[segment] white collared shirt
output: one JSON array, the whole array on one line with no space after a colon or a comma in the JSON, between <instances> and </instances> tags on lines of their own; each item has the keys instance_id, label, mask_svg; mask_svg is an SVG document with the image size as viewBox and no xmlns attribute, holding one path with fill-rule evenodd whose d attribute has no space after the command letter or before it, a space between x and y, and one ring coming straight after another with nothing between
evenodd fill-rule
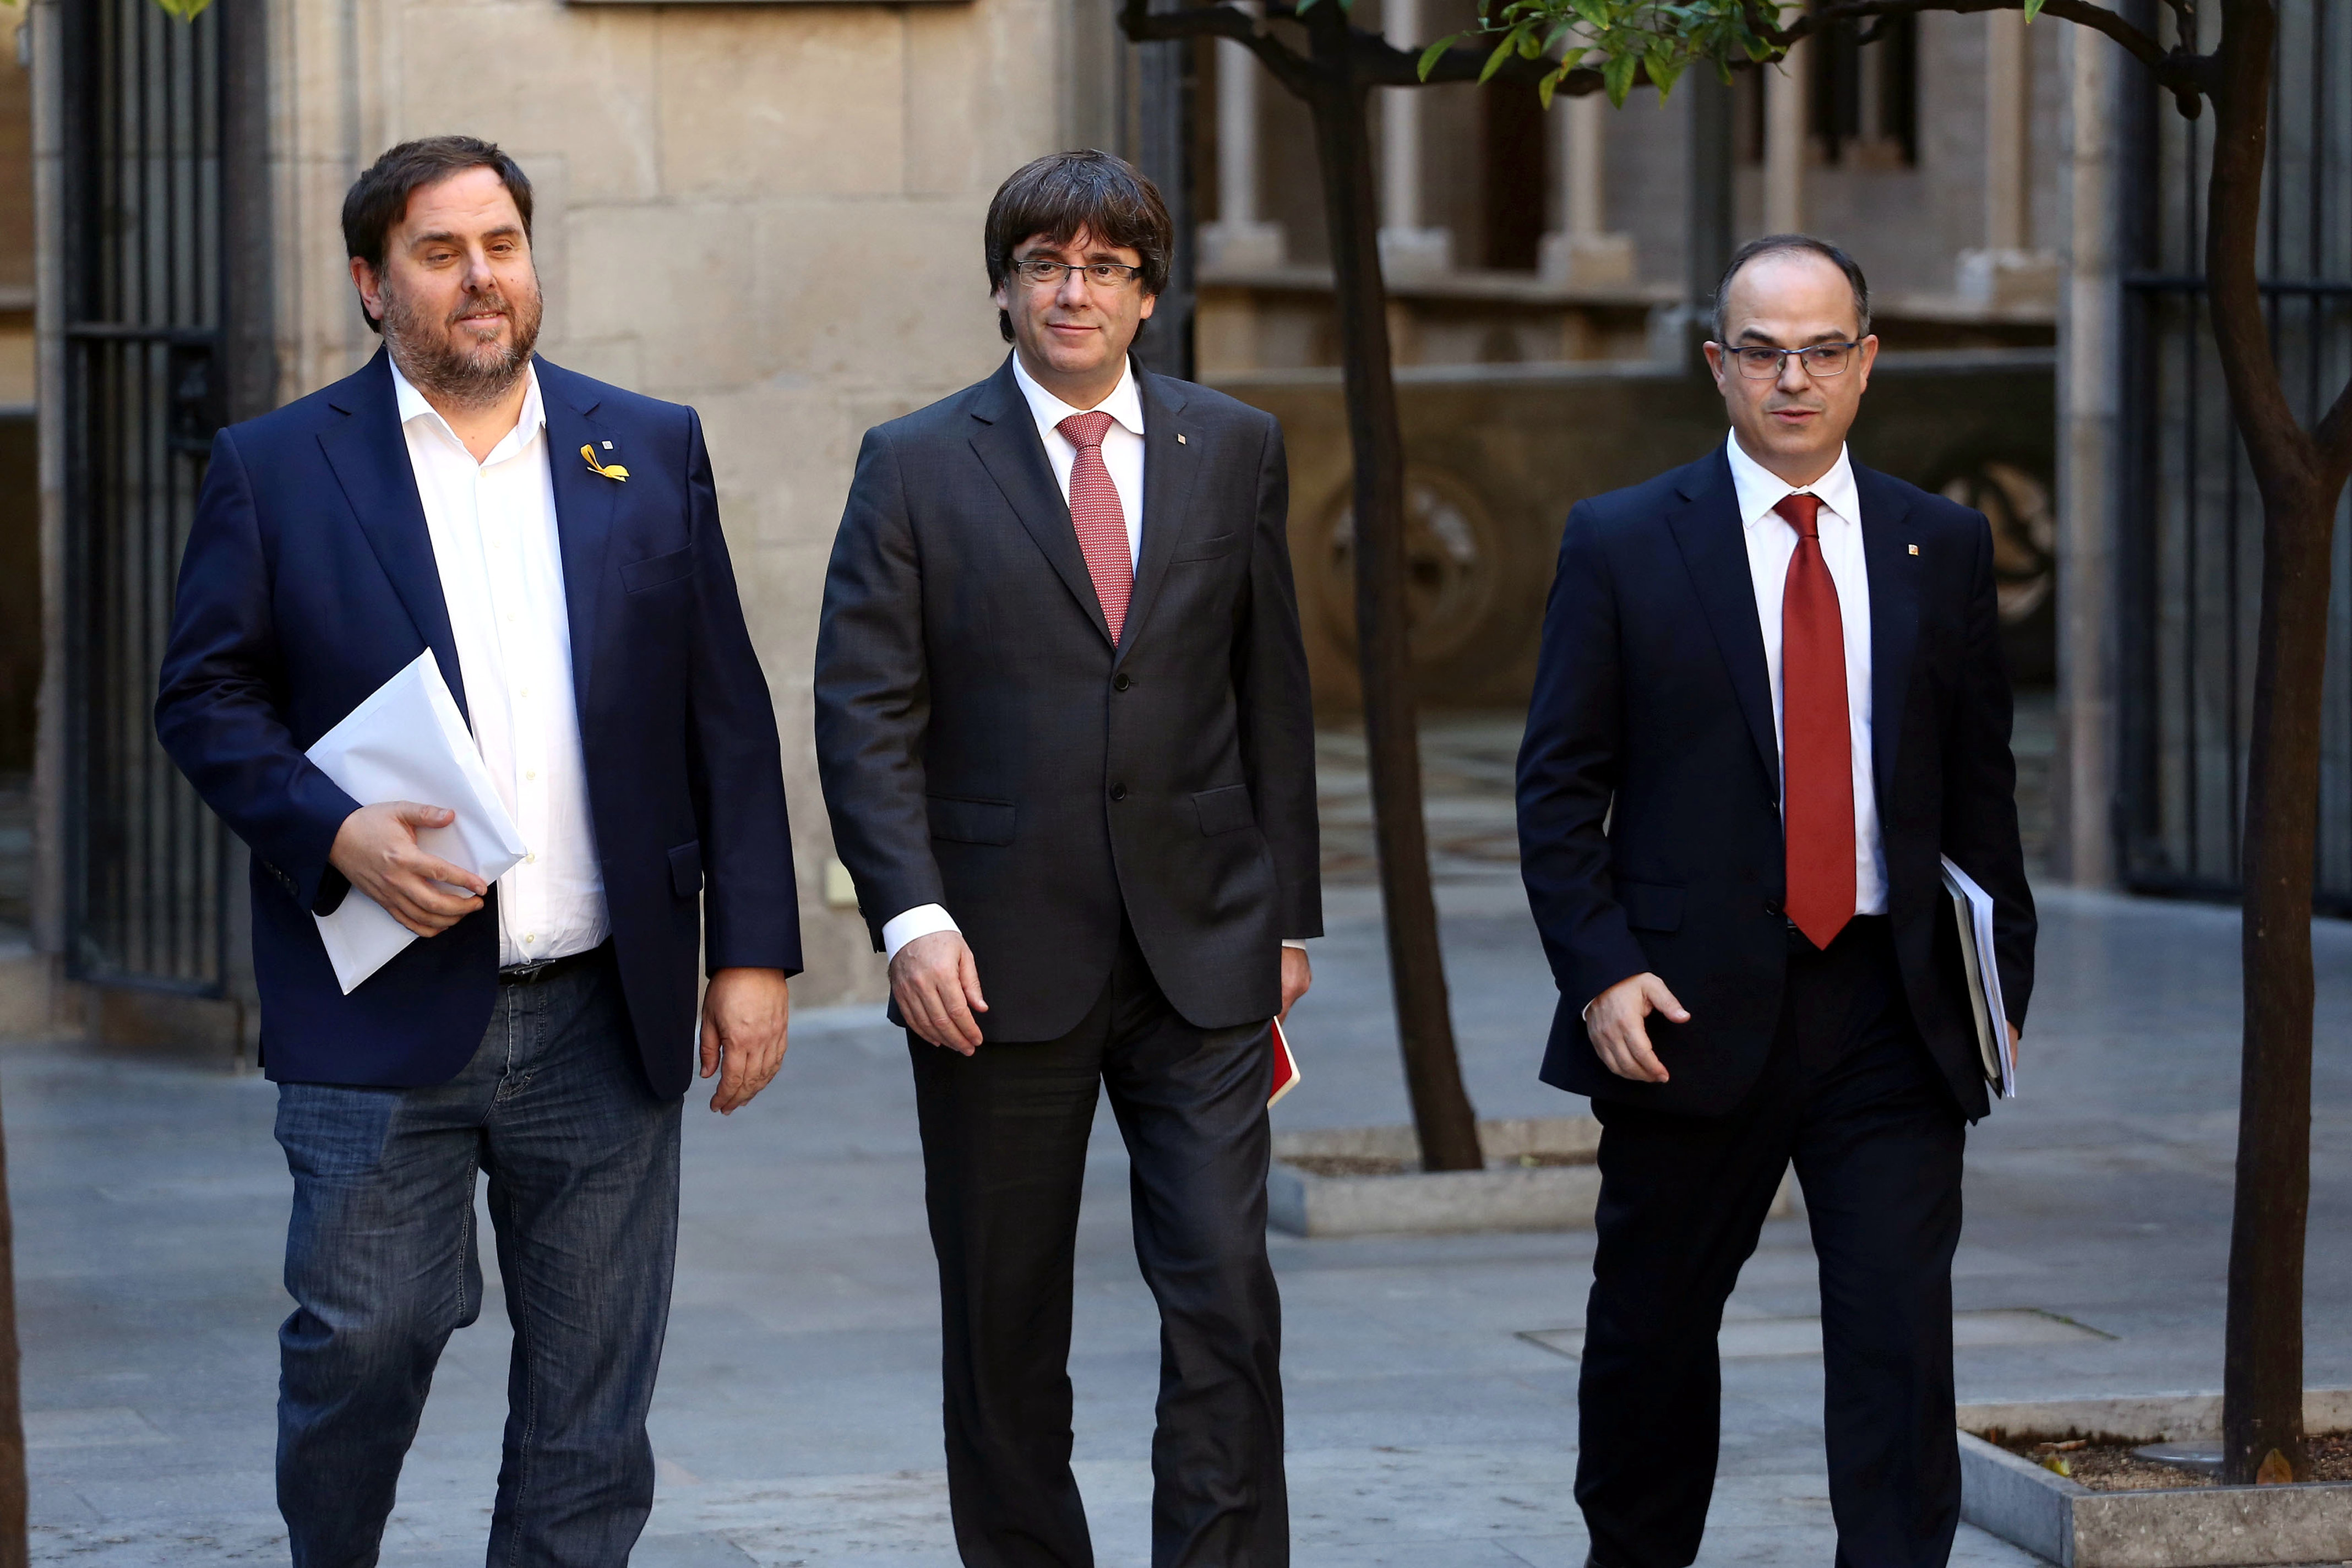
<instances>
[{"instance_id":1,"label":"white collared shirt","mask_svg":"<svg viewBox=\"0 0 2352 1568\"><path fill-rule=\"evenodd\" d=\"M1118 496L1129 545L1131 571L1139 563L1145 456L1143 411L1131 362L1125 364L1119 383L1095 408L1113 419L1100 447L1104 463ZM1016 351L1011 357L1014 377L1030 407L1066 505L1077 448L1056 428L1063 419L1086 412L1062 401L1030 376Z\"/></svg>"},{"instance_id":2,"label":"white collared shirt","mask_svg":"<svg viewBox=\"0 0 2352 1568\"><path fill-rule=\"evenodd\" d=\"M399 416L423 508L457 651L470 725L489 773L527 847L526 857L498 880L501 968L587 952L607 938L609 922L590 809L575 700L567 606L541 388L530 367L519 422L478 465L446 421L394 363L392 369Z\"/></svg>"},{"instance_id":3,"label":"white collared shirt","mask_svg":"<svg viewBox=\"0 0 2352 1568\"><path fill-rule=\"evenodd\" d=\"M1885 861L1875 799L1872 746L1872 653L1869 586L1857 489L1849 456L1843 447L1832 468L1810 487L1791 487L1747 455L1734 433L1726 448L1738 498L1767 663L1777 744L1784 759L1782 613L1788 570L1798 542L1794 528L1773 509L1789 494L1809 491L1821 500L1817 523L1822 552L1836 591L1843 641L1855 815L1856 914L1877 915L1887 910Z\"/></svg>"}]
</instances>

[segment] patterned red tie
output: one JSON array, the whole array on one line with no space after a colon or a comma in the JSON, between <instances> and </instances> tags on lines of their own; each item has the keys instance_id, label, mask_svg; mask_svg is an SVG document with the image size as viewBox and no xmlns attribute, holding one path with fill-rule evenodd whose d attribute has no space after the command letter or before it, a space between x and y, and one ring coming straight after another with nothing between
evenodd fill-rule
<instances>
[{"instance_id":1,"label":"patterned red tie","mask_svg":"<svg viewBox=\"0 0 2352 1568\"><path fill-rule=\"evenodd\" d=\"M1836 588L1822 554L1818 530L1819 497L1791 492L1774 508L1799 535L1784 584L1782 628L1784 824L1786 853L1786 915L1817 949L1826 949L1854 914L1856 900L1855 826L1851 739L1842 620Z\"/></svg>"},{"instance_id":2,"label":"patterned red tie","mask_svg":"<svg viewBox=\"0 0 2352 1568\"><path fill-rule=\"evenodd\" d=\"M1076 447L1068 484L1068 501L1074 527L1113 642L1118 641L1133 588L1133 562L1120 498L1101 455L1101 445L1113 421L1109 414L1097 410L1062 419L1055 427Z\"/></svg>"}]
</instances>

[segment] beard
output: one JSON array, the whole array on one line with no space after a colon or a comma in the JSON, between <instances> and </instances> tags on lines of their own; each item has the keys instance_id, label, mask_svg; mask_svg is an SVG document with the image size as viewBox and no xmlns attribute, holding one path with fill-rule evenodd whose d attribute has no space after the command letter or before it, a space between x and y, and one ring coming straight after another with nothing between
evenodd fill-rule
<instances>
[{"instance_id":1,"label":"beard","mask_svg":"<svg viewBox=\"0 0 2352 1568\"><path fill-rule=\"evenodd\" d=\"M543 302L534 281L527 297L510 300L495 284L484 289L468 289L453 310L439 319L430 319L417 302L386 283L382 334L404 375L422 392L462 406L481 406L496 403L514 387L528 365L541 322ZM457 326L460 318L494 311L507 318L510 329L506 342L482 341L472 329Z\"/></svg>"}]
</instances>

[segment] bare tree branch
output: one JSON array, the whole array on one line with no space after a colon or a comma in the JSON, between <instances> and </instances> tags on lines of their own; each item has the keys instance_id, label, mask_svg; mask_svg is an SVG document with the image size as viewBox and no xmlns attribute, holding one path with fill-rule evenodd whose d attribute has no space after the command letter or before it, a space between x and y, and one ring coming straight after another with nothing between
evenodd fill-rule
<instances>
[{"instance_id":1,"label":"bare tree branch","mask_svg":"<svg viewBox=\"0 0 2352 1568\"><path fill-rule=\"evenodd\" d=\"M1217 4L1156 12L1148 9L1149 0L1124 0L1121 27L1134 41L1172 40L1205 37L1229 38L1247 46L1287 89L1303 97L1319 67L1315 60L1283 43L1265 24L1274 21L1301 21L1297 8L1283 0L1272 0L1263 20L1234 5ZM1492 48L1468 45L1451 47L1436 60L1425 79L1419 70L1419 53L1397 47L1369 29L1350 26L1349 63L1351 80L1363 87L1409 87L1478 81L1486 68ZM1558 61L1511 57L1496 68L1492 80L1534 86L1558 69ZM1579 97L1604 89L1599 70L1579 67L1560 80L1555 91ZM1637 73L1636 81L1646 81L1646 71Z\"/></svg>"},{"instance_id":2,"label":"bare tree branch","mask_svg":"<svg viewBox=\"0 0 2352 1568\"><path fill-rule=\"evenodd\" d=\"M1309 90L1316 70L1308 58L1287 47L1251 14L1233 5L1215 5L1163 12L1150 11L1148 0L1124 0L1120 27L1132 41L1174 41L1205 37L1229 38L1248 47L1287 90L1303 97ZM1269 15L1288 17L1289 5L1269 6Z\"/></svg>"},{"instance_id":3,"label":"bare tree branch","mask_svg":"<svg viewBox=\"0 0 2352 1568\"><path fill-rule=\"evenodd\" d=\"M2196 54L2189 44L2168 49L2159 40L2111 10L2085 0L2045 0L2041 12L2108 36L2152 72L2159 86L2173 93L2184 114L2194 118L2200 98L2211 94L2213 65L2210 58ZM1768 24L1757 27L1758 34L1782 48L1842 21L1917 14L1929 11L1967 14L2005 9L2022 10L2026 0L1831 0L1782 28ZM2168 0L2178 6L2186 0Z\"/></svg>"}]
</instances>

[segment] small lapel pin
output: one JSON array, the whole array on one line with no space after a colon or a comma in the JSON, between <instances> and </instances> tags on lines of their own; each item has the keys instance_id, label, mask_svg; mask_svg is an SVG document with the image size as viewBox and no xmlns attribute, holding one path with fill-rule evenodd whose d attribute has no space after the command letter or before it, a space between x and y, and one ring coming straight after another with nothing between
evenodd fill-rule
<instances>
[{"instance_id":1,"label":"small lapel pin","mask_svg":"<svg viewBox=\"0 0 2352 1568\"><path fill-rule=\"evenodd\" d=\"M1176 437L1178 444L1181 445L1186 444L1186 437L1181 433Z\"/></svg>"},{"instance_id":2,"label":"small lapel pin","mask_svg":"<svg viewBox=\"0 0 2352 1568\"><path fill-rule=\"evenodd\" d=\"M583 446L580 450L582 456L591 469L603 477L618 481L626 481L629 470L618 464L604 465L598 462L592 446ZM606 441L605 445L608 450L612 444Z\"/></svg>"},{"instance_id":3,"label":"small lapel pin","mask_svg":"<svg viewBox=\"0 0 2352 1568\"><path fill-rule=\"evenodd\" d=\"M608 439L601 443L602 448L608 451L613 449L613 442Z\"/></svg>"},{"instance_id":4,"label":"small lapel pin","mask_svg":"<svg viewBox=\"0 0 2352 1568\"><path fill-rule=\"evenodd\" d=\"M1919 553L1919 547L1915 543L1908 545L1908 553L1913 556L1917 556Z\"/></svg>"}]
</instances>

